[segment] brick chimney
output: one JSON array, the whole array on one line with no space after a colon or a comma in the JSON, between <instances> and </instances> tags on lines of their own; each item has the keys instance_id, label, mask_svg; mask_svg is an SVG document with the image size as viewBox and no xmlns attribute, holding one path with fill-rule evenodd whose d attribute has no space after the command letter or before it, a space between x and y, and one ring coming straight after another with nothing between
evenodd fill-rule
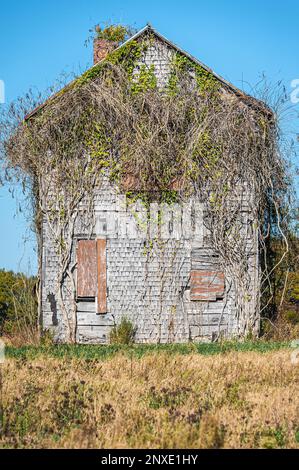
<instances>
[{"instance_id":1,"label":"brick chimney","mask_svg":"<svg viewBox=\"0 0 299 470\"><path fill-rule=\"evenodd\" d=\"M94 59L94 65L105 58L108 54L118 46L118 42L110 41L101 38L98 38L94 39L94 55L93 53Z\"/></svg>"}]
</instances>

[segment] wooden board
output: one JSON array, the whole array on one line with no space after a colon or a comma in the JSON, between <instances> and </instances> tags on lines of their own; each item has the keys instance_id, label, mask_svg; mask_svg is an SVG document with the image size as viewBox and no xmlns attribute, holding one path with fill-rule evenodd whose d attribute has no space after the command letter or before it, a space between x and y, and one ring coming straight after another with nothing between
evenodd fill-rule
<instances>
[{"instance_id":1,"label":"wooden board","mask_svg":"<svg viewBox=\"0 0 299 470\"><path fill-rule=\"evenodd\" d=\"M220 298L224 297L224 272L214 271L192 270L190 278L191 285L190 294L190 300L211 301L215 301Z\"/></svg>"},{"instance_id":2,"label":"wooden board","mask_svg":"<svg viewBox=\"0 0 299 470\"><path fill-rule=\"evenodd\" d=\"M77 313L77 321L78 325L87 326L91 325L100 326L108 326L112 327L114 325L114 321L110 318L106 318L106 315L100 314L102 315L99 315L95 314L95 308L93 312L79 311Z\"/></svg>"},{"instance_id":3,"label":"wooden board","mask_svg":"<svg viewBox=\"0 0 299 470\"><path fill-rule=\"evenodd\" d=\"M96 248L96 244L95 240L79 240L77 247L77 297L95 297L97 292L97 263Z\"/></svg>"},{"instance_id":4,"label":"wooden board","mask_svg":"<svg viewBox=\"0 0 299 470\"><path fill-rule=\"evenodd\" d=\"M215 271L219 270L219 257L214 248L204 248L193 248L191 254L191 264L193 270Z\"/></svg>"},{"instance_id":5,"label":"wooden board","mask_svg":"<svg viewBox=\"0 0 299 470\"><path fill-rule=\"evenodd\" d=\"M97 239L97 277L98 281L97 292L97 313L102 314L107 313L107 276L106 269L107 271L106 264L106 239Z\"/></svg>"},{"instance_id":6,"label":"wooden board","mask_svg":"<svg viewBox=\"0 0 299 470\"><path fill-rule=\"evenodd\" d=\"M82 313L84 312L96 314L96 304L95 299L89 299L91 300L84 299L80 299L80 297L77 301L77 311Z\"/></svg>"}]
</instances>

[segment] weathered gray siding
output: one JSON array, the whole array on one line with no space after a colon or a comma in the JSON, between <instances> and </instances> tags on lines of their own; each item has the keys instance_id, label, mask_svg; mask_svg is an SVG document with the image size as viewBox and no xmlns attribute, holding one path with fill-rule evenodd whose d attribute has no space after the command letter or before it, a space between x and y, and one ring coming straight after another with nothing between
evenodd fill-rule
<instances>
[{"instance_id":1,"label":"weathered gray siding","mask_svg":"<svg viewBox=\"0 0 299 470\"><path fill-rule=\"evenodd\" d=\"M152 203L149 222L147 219L146 212L141 202L133 206L127 203L125 196L121 194L103 176L103 183L95 194L95 228L91 238L105 238L107 242L106 252L107 266L107 313L98 315L96 311L96 302L90 299L78 300L78 342L107 343L110 327L126 315L137 327L136 340L140 342L182 342L190 340L210 340L220 331L227 336L232 336L236 332L235 304L233 288L227 293L227 298L208 302L190 300L190 274L192 269L210 269L213 262L207 250L208 262L198 256L199 250L210 249L207 232L203 223L204 211L203 205L191 200L184 205L162 206ZM56 288L57 257L45 222L43 228L42 273L42 314L44 327L52 329L57 339L64 341L64 327L55 292ZM142 61L149 66L154 64L159 86L165 85L170 71L170 62L173 50L157 38L148 49ZM248 251L252 260L252 280L254 289L257 283L255 278L257 270L256 233L247 234L249 240ZM73 253L74 260L76 255L76 240L87 236L78 224ZM159 210L163 214L160 225L158 214ZM243 214L247 214L246 200ZM226 291L230 279L226 279ZM69 296L65 290L65 297Z\"/></svg>"}]
</instances>

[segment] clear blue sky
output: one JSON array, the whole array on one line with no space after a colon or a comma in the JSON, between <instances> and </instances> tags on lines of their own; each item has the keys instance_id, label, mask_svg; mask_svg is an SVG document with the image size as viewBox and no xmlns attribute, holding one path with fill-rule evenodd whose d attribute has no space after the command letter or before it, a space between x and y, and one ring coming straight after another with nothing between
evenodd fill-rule
<instances>
[{"instance_id":1,"label":"clear blue sky","mask_svg":"<svg viewBox=\"0 0 299 470\"><path fill-rule=\"evenodd\" d=\"M272 81L283 80L289 93L291 80L299 78L299 30L298 26L299 10L299 0L272 1L268 0L214 0L210 2L203 0L126 1L114 0L32 0L22 1L10 0L1 3L0 16L0 80L4 80L6 87L6 101L9 102L33 86L44 89L52 83L64 69L69 72L83 69L92 62L92 45L84 46L90 28L100 21L131 24L141 29L148 21L165 36L201 60L238 87L242 87L242 81L255 85L263 72ZM36 266L36 255L34 251L34 240L32 235L25 244L24 239L30 235L22 215L14 216L16 204L5 189L0 188L1 229L0 234L0 268L35 272Z\"/></svg>"}]
</instances>

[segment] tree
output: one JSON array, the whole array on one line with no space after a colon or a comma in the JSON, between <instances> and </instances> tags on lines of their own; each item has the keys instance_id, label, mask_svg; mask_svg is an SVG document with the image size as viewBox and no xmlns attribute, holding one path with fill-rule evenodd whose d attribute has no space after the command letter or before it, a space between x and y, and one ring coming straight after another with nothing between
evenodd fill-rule
<instances>
[{"instance_id":1,"label":"tree","mask_svg":"<svg viewBox=\"0 0 299 470\"><path fill-rule=\"evenodd\" d=\"M28 277L21 273L15 273L11 271L6 271L2 268L0 271L0 334L6 334L11 335L19 333L26 334L33 334L37 329L37 305L36 286L37 280L35 276Z\"/></svg>"}]
</instances>

